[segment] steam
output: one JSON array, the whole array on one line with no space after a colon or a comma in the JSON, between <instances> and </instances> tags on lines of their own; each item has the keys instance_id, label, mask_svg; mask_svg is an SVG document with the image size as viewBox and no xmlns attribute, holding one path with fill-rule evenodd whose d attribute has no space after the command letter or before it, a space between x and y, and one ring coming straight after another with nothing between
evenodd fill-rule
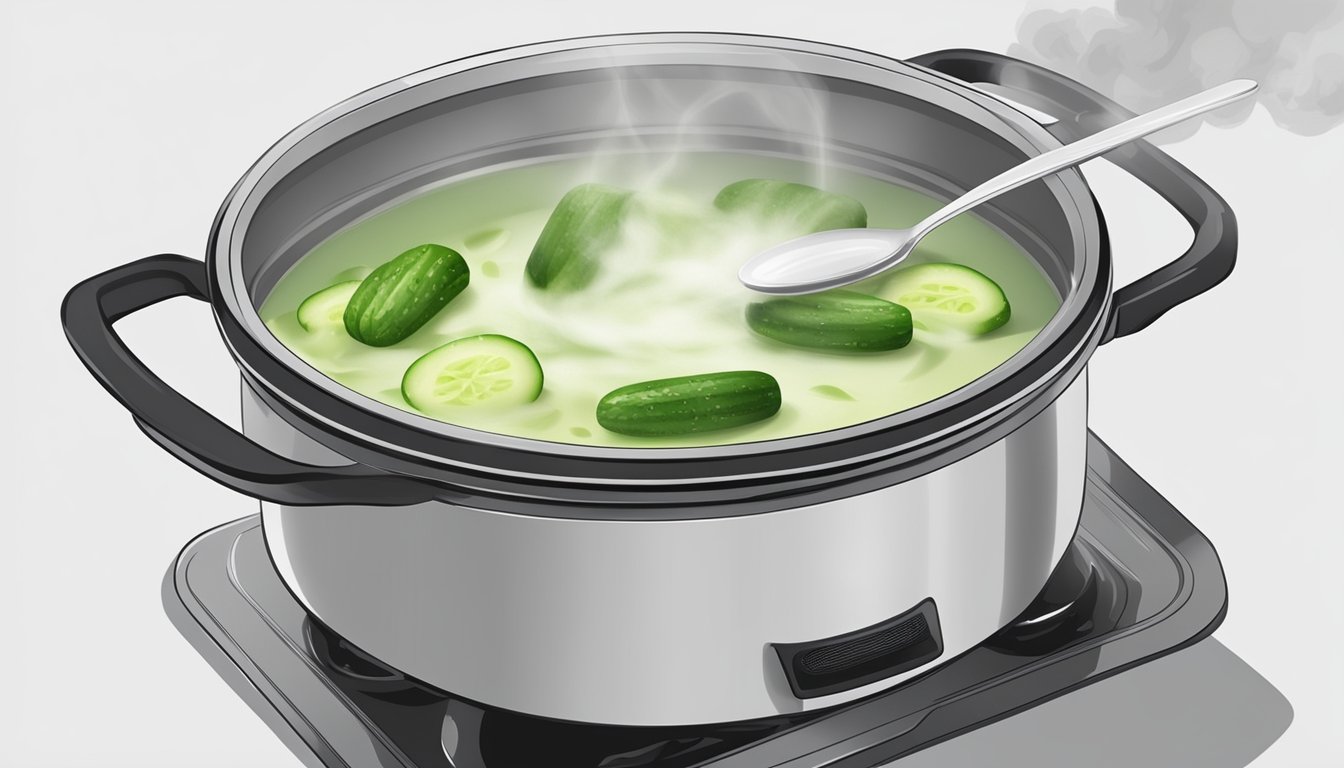
<instances>
[{"instance_id":1,"label":"steam","mask_svg":"<svg viewBox=\"0 0 1344 768\"><path fill-rule=\"evenodd\" d=\"M785 54L758 54L757 65L770 68L774 76L765 82L663 80L632 76L614 60L610 69L608 101L594 108L610 116L606 121L613 129L611 137L596 148L592 170L596 175L620 180L637 189L655 189L675 177L686 154L706 150L705 137L749 126L748 132L785 142L790 155L807 163L812 178L801 180L821 186L825 175L828 107L825 88L814 78L798 72Z\"/></svg>"},{"instance_id":2,"label":"steam","mask_svg":"<svg viewBox=\"0 0 1344 768\"><path fill-rule=\"evenodd\" d=\"M802 73L783 55L761 54L753 62L771 71L752 80L649 77L614 60L602 85L603 97L590 106L607 126L570 184L601 183L633 192L612 258L605 258L593 281L579 293L539 293L516 307L529 320L529 340L538 352L581 349L590 352L590 366L636 363L654 372L666 363L667 349L688 355L709 354L724 343L722 328L736 326L750 294L736 279L741 262L768 245L799 234L716 213L712 201L720 186L741 179L731 158L712 159L724 135L768 140L770 151L786 155L793 161L784 167L799 176L789 179L825 188L827 184L828 93L821 82ZM659 344L647 344L648 328L659 328Z\"/></svg>"},{"instance_id":3,"label":"steam","mask_svg":"<svg viewBox=\"0 0 1344 768\"><path fill-rule=\"evenodd\" d=\"M1261 84L1255 101L1263 105L1278 125L1299 135L1318 135L1344 123L1344 4L1331 0L1116 0L1114 9L1036 10L1023 15L1018 28L1019 41L1009 48L1009 55L1039 63L1076 79L1136 111L1145 111L1233 78L1252 78ZM1205 119L1214 125L1236 125L1248 118L1256 102L1248 100L1208 115ZM1193 121L1156 134L1156 141L1175 141L1193 134L1200 124Z\"/></svg>"}]
</instances>

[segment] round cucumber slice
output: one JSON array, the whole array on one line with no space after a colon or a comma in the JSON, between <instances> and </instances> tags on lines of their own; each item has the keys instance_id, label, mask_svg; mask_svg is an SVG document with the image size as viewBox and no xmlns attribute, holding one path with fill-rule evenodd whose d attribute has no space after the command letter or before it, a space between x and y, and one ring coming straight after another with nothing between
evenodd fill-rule
<instances>
[{"instance_id":1,"label":"round cucumber slice","mask_svg":"<svg viewBox=\"0 0 1344 768\"><path fill-rule=\"evenodd\" d=\"M445 416L462 407L507 407L535 401L543 388L543 373L539 361L527 346L512 338L496 334L485 334L455 340L428 352L411 364L403 376L401 392L406 401L418 410L432 416Z\"/></svg>"},{"instance_id":2,"label":"round cucumber slice","mask_svg":"<svg viewBox=\"0 0 1344 768\"><path fill-rule=\"evenodd\" d=\"M958 329L974 335L986 334L1008 323L1011 313L1010 305L1001 287L985 275L969 267L951 263L929 263L911 266L895 271L880 290L884 297L909 309L915 321L933 328L946 327Z\"/></svg>"},{"instance_id":3,"label":"round cucumber slice","mask_svg":"<svg viewBox=\"0 0 1344 768\"><path fill-rule=\"evenodd\" d=\"M344 329L343 316L348 303L360 284L360 279L338 283L320 290L303 301L297 309L297 321L306 331L313 332L338 328Z\"/></svg>"}]
</instances>

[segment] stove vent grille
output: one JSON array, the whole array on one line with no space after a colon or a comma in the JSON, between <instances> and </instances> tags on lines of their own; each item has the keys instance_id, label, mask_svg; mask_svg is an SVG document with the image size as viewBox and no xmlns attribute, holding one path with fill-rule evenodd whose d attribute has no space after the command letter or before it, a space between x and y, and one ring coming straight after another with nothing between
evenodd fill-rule
<instances>
[{"instance_id":1,"label":"stove vent grille","mask_svg":"<svg viewBox=\"0 0 1344 768\"><path fill-rule=\"evenodd\" d=\"M808 674L819 675L845 670L907 647L926 639L929 634L928 622L922 614L917 614L904 621L875 634L815 649L805 653L798 658L798 665Z\"/></svg>"},{"instance_id":2,"label":"stove vent grille","mask_svg":"<svg viewBox=\"0 0 1344 768\"><path fill-rule=\"evenodd\" d=\"M878 624L846 634L811 642L774 645L794 694L802 700L848 690L919 667L939 657L943 651L937 609L932 599L927 599L910 610Z\"/></svg>"}]
</instances>

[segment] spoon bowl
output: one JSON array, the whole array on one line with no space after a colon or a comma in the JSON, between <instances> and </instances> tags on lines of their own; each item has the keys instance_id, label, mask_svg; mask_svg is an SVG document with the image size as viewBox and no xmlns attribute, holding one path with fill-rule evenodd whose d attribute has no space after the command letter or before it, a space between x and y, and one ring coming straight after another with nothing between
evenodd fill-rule
<instances>
[{"instance_id":1,"label":"spoon bowl","mask_svg":"<svg viewBox=\"0 0 1344 768\"><path fill-rule=\"evenodd\" d=\"M911 229L850 228L823 231L780 243L761 252L743 265L739 273L740 281L753 290L764 293L787 295L821 291L849 284L881 272L905 259L918 241Z\"/></svg>"},{"instance_id":2,"label":"spoon bowl","mask_svg":"<svg viewBox=\"0 0 1344 768\"><path fill-rule=\"evenodd\" d=\"M1229 104L1255 92L1259 85L1251 79L1232 80L1168 105L1130 119L1082 139L1031 158L978 185L908 229L867 228L830 230L811 234L773 246L749 259L739 270L739 280L749 289L768 294L806 294L843 286L883 272L904 260L927 233L966 210L1029 182L1073 166L1156 131Z\"/></svg>"}]
</instances>

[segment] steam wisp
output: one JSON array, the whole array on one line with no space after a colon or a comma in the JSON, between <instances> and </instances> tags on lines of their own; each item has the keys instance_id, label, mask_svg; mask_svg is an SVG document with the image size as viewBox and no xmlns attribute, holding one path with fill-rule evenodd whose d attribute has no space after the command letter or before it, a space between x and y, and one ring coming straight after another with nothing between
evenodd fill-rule
<instances>
[{"instance_id":1,"label":"steam wisp","mask_svg":"<svg viewBox=\"0 0 1344 768\"><path fill-rule=\"evenodd\" d=\"M1113 9L1033 10L1019 20L1018 41L1008 49L1009 55L1038 63L1074 78L1111 97L1131 110L1142 112L1224 81L1242 77L1257 80L1261 86L1256 100L1265 107L1278 125L1299 135L1319 135L1344 123L1344 4L1331 0L1233 0L1227 3L1204 0L1117 0ZM1212 125L1237 125L1249 117L1255 102L1247 101L1206 117ZM1155 134L1155 141L1173 141L1192 135L1200 124L1193 122Z\"/></svg>"},{"instance_id":2,"label":"steam wisp","mask_svg":"<svg viewBox=\"0 0 1344 768\"><path fill-rule=\"evenodd\" d=\"M758 83L731 79L697 81L641 77L613 62L610 72L608 99L593 109L608 116L613 135L594 149L592 172L637 189L655 189L675 177L685 155L708 148L706 138L740 126L753 126L749 131L788 143L790 155L807 163L811 178L798 180L824 187L829 110L826 90L817 79L796 71L797 65L782 54L757 54L756 65L772 70L773 77Z\"/></svg>"},{"instance_id":3,"label":"steam wisp","mask_svg":"<svg viewBox=\"0 0 1344 768\"><path fill-rule=\"evenodd\" d=\"M605 259L597 276L580 294L538 294L535 301L519 304L519 311L528 314L539 344L593 350L595 359L630 360L641 354L662 355L667 348L697 355L725 342L713 329L735 324L751 295L736 279L740 263L769 244L789 239L797 233L717 213L712 203L718 188L752 174L723 173L733 160L714 161L706 152L734 153L721 136L762 140L794 161L783 167L799 175L788 179L827 189L828 93L823 83L802 73L782 52L777 58L761 53L752 62L772 73L758 80L738 79L730 73L722 79L656 78L613 61L605 85L605 98L591 106L610 128L596 143L572 184L599 182L635 193L621 225L618 257ZM646 344L647 327L660 328L659 346Z\"/></svg>"}]
</instances>

